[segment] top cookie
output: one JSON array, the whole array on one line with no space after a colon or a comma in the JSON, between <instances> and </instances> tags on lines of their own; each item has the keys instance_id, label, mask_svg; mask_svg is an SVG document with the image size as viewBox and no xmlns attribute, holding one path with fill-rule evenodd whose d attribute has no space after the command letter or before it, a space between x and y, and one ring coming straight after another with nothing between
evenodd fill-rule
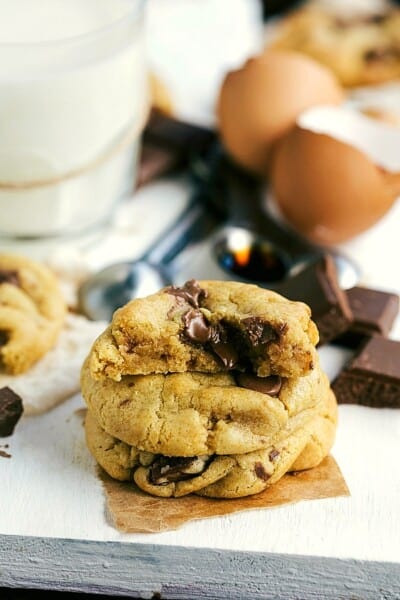
<instances>
[{"instance_id":1,"label":"top cookie","mask_svg":"<svg viewBox=\"0 0 400 600\"><path fill-rule=\"evenodd\" d=\"M27 370L49 350L53 347L61 330L66 313L66 306L56 279L49 269L24 257L12 255L0 254L0 358L3 369L10 374L18 374Z\"/></svg>"},{"instance_id":2,"label":"top cookie","mask_svg":"<svg viewBox=\"0 0 400 600\"><path fill-rule=\"evenodd\" d=\"M115 312L112 323L94 344L90 357L91 376L97 380L106 377L118 381L125 375L195 371L212 373L236 369L254 373L262 377L274 374L286 377L295 377L307 374L313 369L316 362L315 346L318 341L318 331L310 317L311 312L308 306L302 303L289 301L276 293L248 284L237 282L203 281L189 281L181 287L170 287L148 297L134 300Z\"/></svg>"}]
</instances>

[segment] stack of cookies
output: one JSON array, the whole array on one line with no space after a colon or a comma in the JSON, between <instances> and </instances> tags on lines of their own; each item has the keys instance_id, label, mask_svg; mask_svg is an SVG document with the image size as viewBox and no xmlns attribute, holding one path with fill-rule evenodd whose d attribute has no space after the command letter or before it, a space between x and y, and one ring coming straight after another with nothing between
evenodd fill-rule
<instances>
[{"instance_id":1,"label":"stack of cookies","mask_svg":"<svg viewBox=\"0 0 400 600\"><path fill-rule=\"evenodd\" d=\"M288 472L314 467L327 455L333 442L336 426L336 402L325 374L321 371L315 347L318 341L318 333L307 305L287 300L274 292L238 282L191 281L180 287L168 287L149 297L133 300L115 313L111 324L97 340L83 366L81 381L83 396L88 406L86 433L88 447L100 465L115 479L133 481L144 491L156 496L177 497L192 493L212 497L233 498L259 493Z\"/></svg>"}]
</instances>

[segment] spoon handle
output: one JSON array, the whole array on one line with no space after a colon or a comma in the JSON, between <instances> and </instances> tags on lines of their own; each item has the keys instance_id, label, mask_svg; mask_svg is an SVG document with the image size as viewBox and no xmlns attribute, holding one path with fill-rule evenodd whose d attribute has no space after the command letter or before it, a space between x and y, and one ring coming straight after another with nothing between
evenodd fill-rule
<instances>
[{"instance_id":1,"label":"spoon handle","mask_svg":"<svg viewBox=\"0 0 400 600\"><path fill-rule=\"evenodd\" d=\"M212 211L207 210L207 206L203 203L201 194L195 193L190 201L179 217L160 237L146 252L141 258L149 263L165 266L169 265L187 246L207 236L217 226L217 220Z\"/></svg>"}]
</instances>

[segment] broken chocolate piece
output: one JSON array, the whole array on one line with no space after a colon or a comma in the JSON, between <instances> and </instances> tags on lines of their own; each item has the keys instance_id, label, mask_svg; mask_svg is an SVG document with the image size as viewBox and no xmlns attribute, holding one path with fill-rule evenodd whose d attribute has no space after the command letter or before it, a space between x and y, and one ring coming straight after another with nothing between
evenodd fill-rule
<instances>
[{"instance_id":1,"label":"broken chocolate piece","mask_svg":"<svg viewBox=\"0 0 400 600\"><path fill-rule=\"evenodd\" d=\"M334 340L335 343L352 349L356 349L372 335L377 334L388 336L398 313L399 307L399 298L397 294L391 293L360 287L354 287L346 292L350 307L353 314L353 321L347 331Z\"/></svg>"},{"instance_id":2,"label":"broken chocolate piece","mask_svg":"<svg viewBox=\"0 0 400 600\"><path fill-rule=\"evenodd\" d=\"M153 109L143 134L141 155L139 161L137 181L137 188L176 169L185 167L195 153L204 152L215 140L216 136L214 132L205 128L175 119L164 114L160 111Z\"/></svg>"},{"instance_id":3,"label":"broken chocolate piece","mask_svg":"<svg viewBox=\"0 0 400 600\"><path fill-rule=\"evenodd\" d=\"M359 404L372 407L379 407L400 408L400 342L392 340L379 336L372 336L360 351L341 372L333 383L332 387L340 404Z\"/></svg>"},{"instance_id":4,"label":"broken chocolate piece","mask_svg":"<svg viewBox=\"0 0 400 600\"><path fill-rule=\"evenodd\" d=\"M206 290L202 289L199 284L196 280L189 280L184 285L179 287L175 286L166 287L165 292L167 293L183 299L195 308L200 308L200 303L206 296Z\"/></svg>"},{"instance_id":5,"label":"broken chocolate piece","mask_svg":"<svg viewBox=\"0 0 400 600\"><path fill-rule=\"evenodd\" d=\"M399 298L397 294L389 293L377 290L359 287L354 287L346 292L350 307L353 314L353 322L350 329L357 332L367 335L377 333L386 336L389 334L399 309Z\"/></svg>"},{"instance_id":6,"label":"broken chocolate piece","mask_svg":"<svg viewBox=\"0 0 400 600\"><path fill-rule=\"evenodd\" d=\"M19 273L15 270L12 270L0 269L0 284L7 283L20 287Z\"/></svg>"},{"instance_id":7,"label":"broken chocolate piece","mask_svg":"<svg viewBox=\"0 0 400 600\"><path fill-rule=\"evenodd\" d=\"M236 380L239 386L272 396L278 396L282 385L282 381L280 376L259 377L255 375L247 373L236 373Z\"/></svg>"},{"instance_id":8,"label":"broken chocolate piece","mask_svg":"<svg viewBox=\"0 0 400 600\"><path fill-rule=\"evenodd\" d=\"M12 435L13 431L23 412L23 405L21 397L8 387L4 387L0 389L0 437L6 437Z\"/></svg>"},{"instance_id":9,"label":"broken chocolate piece","mask_svg":"<svg viewBox=\"0 0 400 600\"><path fill-rule=\"evenodd\" d=\"M155 485L165 485L171 482L184 480L200 474L205 470L209 457L174 457L158 456L149 469L149 481Z\"/></svg>"},{"instance_id":10,"label":"broken chocolate piece","mask_svg":"<svg viewBox=\"0 0 400 600\"><path fill-rule=\"evenodd\" d=\"M338 285L336 269L333 258L329 255L325 255L315 262L305 267L302 271L286 280L276 287L276 291L290 300L300 301L309 305L312 312L312 317L318 328L320 337L319 344L324 345L348 329L352 319L352 315L346 294Z\"/></svg>"}]
</instances>

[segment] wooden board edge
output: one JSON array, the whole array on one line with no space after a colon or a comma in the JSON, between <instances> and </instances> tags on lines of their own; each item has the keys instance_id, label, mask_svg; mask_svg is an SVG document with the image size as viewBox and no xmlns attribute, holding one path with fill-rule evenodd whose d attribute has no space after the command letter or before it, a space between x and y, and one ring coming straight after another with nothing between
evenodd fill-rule
<instances>
[{"instance_id":1,"label":"wooden board edge","mask_svg":"<svg viewBox=\"0 0 400 600\"><path fill-rule=\"evenodd\" d=\"M332 600L348 599L377 600L397 600L400 596L400 563L347 560L323 557L229 551L203 548L110 542L0 535L0 587L44 589L127 596L131 598L185 600L223 599L238 600L243 598L293 600L299 599Z\"/></svg>"}]
</instances>

